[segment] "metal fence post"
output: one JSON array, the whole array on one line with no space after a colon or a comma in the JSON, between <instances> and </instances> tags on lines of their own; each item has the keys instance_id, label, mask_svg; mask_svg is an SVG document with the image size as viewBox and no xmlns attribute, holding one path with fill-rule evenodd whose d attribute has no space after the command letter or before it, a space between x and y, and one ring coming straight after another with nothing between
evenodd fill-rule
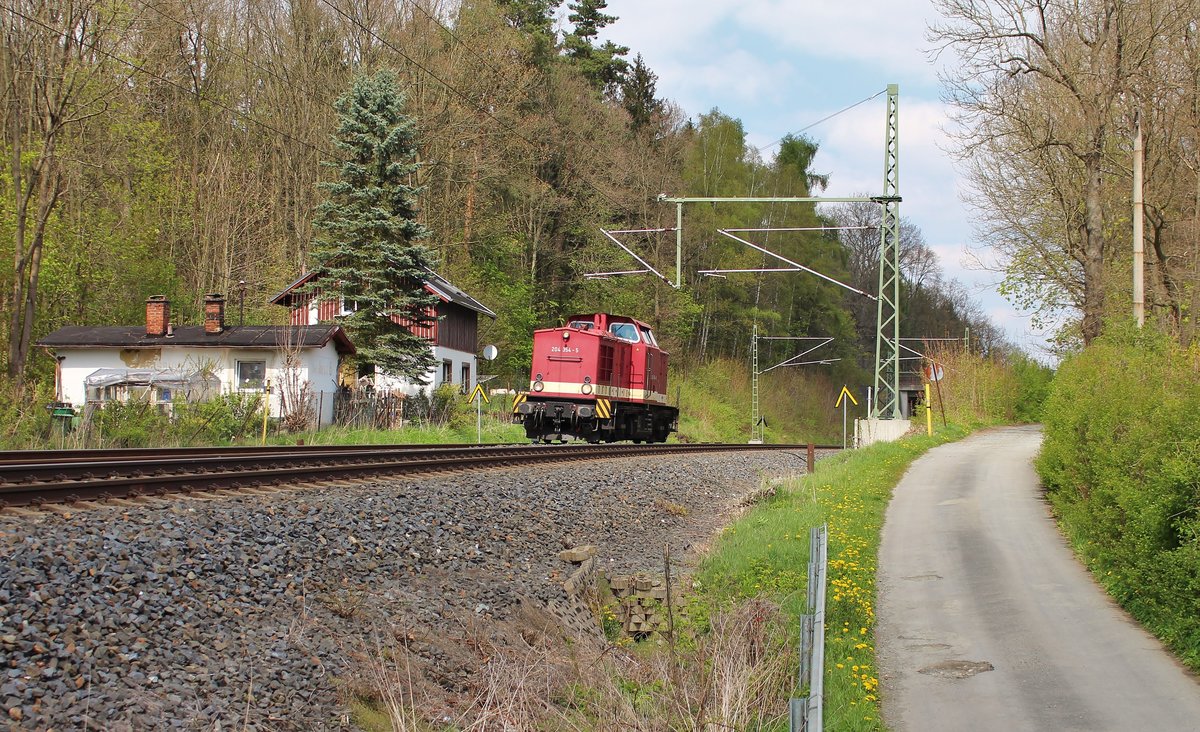
<instances>
[{"instance_id":1,"label":"metal fence post","mask_svg":"<svg viewBox=\"0 0 1200 732\"><path fill-rule=\"evenodd\" d=\"M810 529L810 551L806 605L807 613L801 616L800 659L799 663L798 688L808 690L807 696L791 699L789 705L789 732L821 732L823 723L823 680L824 634L827 562L827 525Z\"/></svg>"}]
</instances>

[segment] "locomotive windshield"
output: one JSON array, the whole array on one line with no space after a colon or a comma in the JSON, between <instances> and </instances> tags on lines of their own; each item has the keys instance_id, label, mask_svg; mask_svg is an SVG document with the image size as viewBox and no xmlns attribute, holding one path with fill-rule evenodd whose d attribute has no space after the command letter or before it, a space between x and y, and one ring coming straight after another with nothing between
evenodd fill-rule
<instances>
[{"instance_id":1,"label":"locomotive windshield","mask_svg":"<svg viewBox=\"0 0 1200 732\"><path fill-rule=\"evenodd\" d=\"M646 327L641 327L641 331L642 339L648 344L655 347L658 345L652 331Z\"/></svg>"},{"instance_id":2,"label":"locomotive windshield","mask_svg":"<svg viewBox=\"0 0 1200 732\"><path fill-rule=\"evenodd\" d=\"M569 327L571 328L583 330L590 330L594 328L594 323L590 321L573 321L569 323Z\"/></svg>"},{"instance_id":3,"label":"locomotive windshield","mask_svg":"<svg viewBox=\"0 0 1200 732\"><path fill-rule=\"evenodd\" d=\"M637 326L631 323L622 323L618 322L609 324L609 332L614 336L622 340L630 342L638 342L639 338L638 330Z\"/></svg>"}]
</instances>

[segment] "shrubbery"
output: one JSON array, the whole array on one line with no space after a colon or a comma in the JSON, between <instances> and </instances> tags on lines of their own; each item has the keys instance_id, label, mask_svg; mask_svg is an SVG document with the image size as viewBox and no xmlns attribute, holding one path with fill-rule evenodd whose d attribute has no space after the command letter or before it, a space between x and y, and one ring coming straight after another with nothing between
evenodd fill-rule
<instances>
[{"instance_id":1,"label":"shrubbery","mask_svg":"<svg viewBox=\"0 0 1200 732\"><path fill-rule=\"evenodd\" d=\"M240 438L257 438L261 432L262 418L262 399L260 394L228 393L203 402L192 403L180 402L172 405L172 415L145 401L111 402L92 412L74 435L74 440L84 447L116 447L125 448L171 446L225 445Z\"/></svg>"},{"instance_id":2,"label":"shrubbery","mask_svg":"<svg viewBox=\"0 0 1200 732\"><path fill-rule=\"evenodd\" d=\"M1037 465L1053 505L1069 536L1097 577L1122 606L1172 648L1194 669L1200 669L1200 421L1196 413L1200 400L1200 349L1182 349L1171 339L1149 331L1123 332L1102 337L1062 365L1052 387L1044 418L1045 442Z\"/></svg>"}]
</instances>

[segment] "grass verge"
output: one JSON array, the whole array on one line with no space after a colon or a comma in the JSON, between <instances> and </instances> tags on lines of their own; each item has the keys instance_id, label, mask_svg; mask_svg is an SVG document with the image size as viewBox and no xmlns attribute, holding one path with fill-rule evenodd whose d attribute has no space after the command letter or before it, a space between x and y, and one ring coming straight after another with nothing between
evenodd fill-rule
<instances>
[{"instance_id":1,"label":"grass verge","mask_svg":"<svg viewBox=\"0 0 1200 732\"><path fill-rule=\"evenodd\" d=\"M953 425L930 436L920 435L837 455L818 462L815 474L780 484L772 495L725 530L694 578L700 589L692 604L714 609L756 598L773 598L784 610L789 634L798 637L799 615L804 612L809 527L829 523L829 560L826 617L825 721L827 728L847 732L881 730L874 642L876 561L884 513L892 490L910 464L929 448L964 437L970 430Z\"/></svg>"}]
</instances>

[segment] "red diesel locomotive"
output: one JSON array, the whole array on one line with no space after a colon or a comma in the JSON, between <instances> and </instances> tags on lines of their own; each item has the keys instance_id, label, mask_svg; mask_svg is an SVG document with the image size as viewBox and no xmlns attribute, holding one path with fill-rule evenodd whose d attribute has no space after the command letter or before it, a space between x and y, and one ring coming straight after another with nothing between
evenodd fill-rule
<instances>
[{"instance_id":1,"label":"red diesel locomotive","mask_svg":"<svg viewBox=\"0 0 1200 732\"><path fill-rule=\"evenodd\" d=\"M550 442L574 437L594 443L627 440L663 443L678 426L678 408L667 405L667 376L668 354L659 347L650 326L635 319L601 313L571 316L565 327L535 330L529 392L516 396L513 409L516 420L522 422L529 439Z\"/></svg>"}]
</instances>

